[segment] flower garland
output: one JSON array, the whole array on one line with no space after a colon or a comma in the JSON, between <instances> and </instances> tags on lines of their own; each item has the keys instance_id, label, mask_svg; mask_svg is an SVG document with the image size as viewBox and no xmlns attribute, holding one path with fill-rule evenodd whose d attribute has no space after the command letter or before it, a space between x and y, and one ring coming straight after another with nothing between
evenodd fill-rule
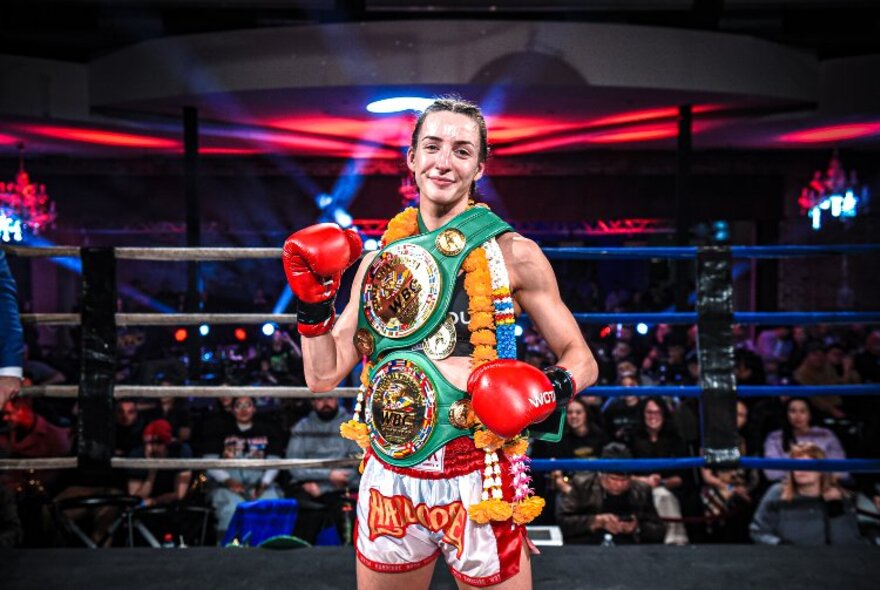
<instances>
[{"instance_id":1,"label":"flower garland","mask_svg":"<svg viewBox=\"0 0 880 590\"><path fill-rule=\"evenodd\" d=\"M514 307L509 286L509 278L500 247L495 239L490 239L467 256L461 265L465 273L464 287L468 297L470 343L475 347L470 361L472 370L491 360L516 358ZM474 445L485 452L485 467L483 473L483 489L481 501L468 508L469 518L480 524L513 518L515 524L526 524L539 515L544 505L544 499L532 495L531 478L528 473L527 440L519 437L506 441L483 427L474 432ZM353 418L340 426L341 436L355 441L364 451L369 447L370 439L367 425L359 420L373 364L365 360ZM383 248L398 240L416 235L419 231L417 207L409 207L390 220L379 245ZM502 446L509 459L513 491L513 503L504 502L500 466L497 452Z\"/></svg>"}]
</instances>

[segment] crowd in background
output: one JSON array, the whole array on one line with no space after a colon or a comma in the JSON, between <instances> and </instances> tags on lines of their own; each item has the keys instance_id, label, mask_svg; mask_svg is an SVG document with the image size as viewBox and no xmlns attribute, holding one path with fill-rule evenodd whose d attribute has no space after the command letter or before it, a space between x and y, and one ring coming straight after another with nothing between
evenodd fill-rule
<instances>
[{"instance_id":1,"label":"crowd in background","mask_svg":"<svg viewBox=\"0 0 880 590\"><path fill-rule=\"evenodd\" d=\"M738 468L665 471L658 473L594 473L559 470L534 474L534 487L549 503L538 523L559 525L568 542L616 544L662 542L848 543L876 540L880 523L880 481L877 474L757 471ZM876 398L838 396L798 397L797 385L880 383L880 332L866 325L836 326L734 328L736 381L740 385L792 385L791 395L739 399L736 420L742 456L826 458L878 457L880 450L880 407ZM563 439L559 444L533 443L529 453L535 458L658 458L700 456L700 400L676 397L674 387L699 383L696 327L661 326L587 326L584 332L600 367L599 384L638 388L645 385L669 386L669 396L600 398L586 391L569 404ZM294 457L330 458L358 456L358 449L334 434L349 415L352 400L252 398L166 398L117 401L114 456L146 458L191 457L250 458ZM140 499L144 508L190 503L210 507L215 526L208 542L222 542L236 505L246 500L291 497L314 509L315 518L302 518L297 533L311 541L329 521L344 535L342 519L359 480L355 469L265 470L212 469L205 471L142 470L105 473L65 470L6 474L5 487L13 493L26 525L23 543L34 546L69 543L60 532L47 532L46 503L89 494L123 493ZM192 329L182 342L171 328L124 328L118 332L117 384L304 385L302 354L294 330L281 327L267 336L251 325L244 335L216 330L209 339ZM76 455L76 399L20 398L4 407L0 456L26 458ZM24 385L77 384L80 360L77 346L42 347L36 330L29 330ZM577 308L616 311L665 305L662 291L632 295L622 290L609 293L601 303L596 285L588 282L568 294L580 301ZM519 340L521 358L540 367L556 360L539 334L527 327ZM94 515L84 526L105 543L115 543ZM201 356L198 378L194 380L188 363L194 349ZM70 329L69 342L79 337Z\"/></svg>"}]
</instances>

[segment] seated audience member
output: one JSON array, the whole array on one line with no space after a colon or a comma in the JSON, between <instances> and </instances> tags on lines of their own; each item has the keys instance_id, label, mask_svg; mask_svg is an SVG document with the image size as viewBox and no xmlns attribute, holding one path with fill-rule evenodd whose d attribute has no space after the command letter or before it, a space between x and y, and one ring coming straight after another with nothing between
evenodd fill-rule
<instances>
[{"instance_id":1,"label":"seated audience member","mask_svg":"<svg viewBox=\"0 0 880 590\"><path fill-rule=\"evenodd\" d=\"M836 484L831 474L812 471L794 471L789 473L779 482L770 487L762 499L750 526L751 537L756 543L773 545L784 544L812 545L841 544L860 544L865 542L859 532L854 505L847 493ZM827 455L814 443L803 443L792 446L791 457L795 459L824 459Z\"/></svg>"},{"instance_id":2,"label":"seated audience member","mask_svg":"<svg viewBox=\"0 0 880 590\"><path fill-rule=\"evenodd\" d=\"M6 402L2 409L2 420L7 429L6 432L0 432L0 453L18 459L28 459L62 457L68 455L71 449L72 438L70 428L56 426L34 411L31 398L16 398ZM51 487L54 493L63 476L62 470L40 470L36 475L31 477L47 487ZM27 479L25 471L15 471L10 474L8 485L14 488Z\"/></svg>"},{"instance_id":3,"label":"seated audience member","mask_svg":"<svg viewBox=\"0 0 880 590\"><path fill-rule=\"evenodd\" d=\"M567 459L593 459L599 456L603 447L609 442L607 435L591 418L591 410L584 396L571 398L567 406L566 423L561 440L557 443L546 443L542 441L535 441L532 446L531 456L535 458L548 459L552 458ZM552 516L555 499L553 495L546 493L548 481L552 483L564 474L560 471L556 470L547 474L547 477L536 477L533 482L537 495L546 498L547 505L541 516L545 517L537 524L549 524Z\"/></svg>"},{"instance_id":4,"label":"seated audience member","mask_svg":"<svg viewBox=\"0 0 880 590\"><path fill-rule=\"evenodd\" d=\"M607 539L616 544L662 543L667 530L656 511L649 486L624 473L589 473L579 472L567 481L561 478L557 483L556 520L567 543L598 544ZM631 459L632 455L626 447L619 443L611 443L602 450L601 459Z\"/></svg>"},{"instance_id":5,"label":"seated audience member","mask_svg":"<svg viewBox=\"0 0 880 590\"><path fill-rule=\"evenodd\" d=\"M128 477L128 494L142 498L144 506L149 507L167 504L182 500L186 497L192 477L192 470L153 469L143 470L130 470ZM163 459L168 458L192 458L192 452L187 444L173 441L172 428L169 422L162 418L149 423L143 431L143 446L135 448L130 455L131 458Z\"/></svg>"},{"instance_id":6,"label":"seated audience member","mask_svg":"<svg viewBox=\"0 0 880 590\"><path fill-rule=\"evenodd\" d=\"M167 397L161 397L153 407L143 413L144 417L144 421L148 423L160 419L167 421L171 427L172 436L173 440L180 442L187 442L190 440L192 431L191 419L189 410L187 400L183 398ZM159 384L162 386L170 386L174 384L169 381L164 381Z\"/></svg>"},{"instance_id":7,"label":"seated audience member","mask_svg":"<svg viewBox=\"0 0 880 590\"><path fill-rule=\"evenodd\" d=\"M557 443L545 443L538 441L534 442L532 455L536 458L571 458L582 459L597 458L601 452L602 448L610 441L602 428L592 419L591 408L583 397L578 396L571 399L567 405L566 423L561 440Z\"/></svg>"},{"instance_id":8,"label":"seated audience member","mask_svg":"<svg viewBox=\"0 0 880 590\"><path fill-rule=\"evenodd\" d=\"M748 528L753 509L753 496L761 482L758 471L740 468L730 469L701 468L703 484L700 496L703 507L703 514L708 520L707 531L712 541L726 543L747 543L749 539ZM749 454L748 444L744 433L747 429L748 409L743 400L736 400L737 413L736 417L739 450L742 457Z\"/></svg>"},{"instance_id":9,"label":"seated audience member","mask_svg":"<svg viewBox=\"0 0 880 590\"><path fill-rule=\"evenodd\" d=\"M838 385L858 382L850 380L857 376L848 372L844 377L839 376L828 360L825 350L821 343L813 341L807 343L804 349L805 356L793 373L794 380L797 384L809 386L822 385ZM843 408L843 398L837 394L827 396L816 396L809 399L809 404L823 416L839 419L846 418L846 414Z\"/></svg>"},{"instance_id":10,"label":"seated audience member","mask_svg":"<svg viewBox=\"0 0 880 590\"><path fill-rule=\"evenodd\" d=\"M683 440L675 432L667 404L659 397L646 398L642 407L640 425L635 432L629 445L634 457L641 459L652 459L688 456ZM682 515L681 505L689 486L690 481L686 473L678 471L670 471L662 474L654 473L644 476L637 476L636 479L652 487L652 496L658 512L663 518L680 519ZM688 538L684 526L679 522L667 526L666 544L687 544Z\"/></svg>"},{"instance_id":11,"label":"seated audience member","mask_svg":"<svg viewBox=\"0 0 880 590\"><path fill-rule=\"evenodd\" d=\"M260 499L275 499L281 496L274 482L278 474L278 469L263 470L253 469L229 468L231 469L209 469L208 474L214 485L208 494L217 518L218 539L222 539L238 504L242 502ZM215 442L209 443L213 448L213 452L204 454L205 458L248 459L280 458L277 441L272 428L254 420L256 410L254 400L249 397L234 398L233 407L234 422L224 431L219 432Z\"/></svg>"},{"instance_id":12,"label":"seated audience member","mask_svg":"<svg viewBox=\"0 0 880 590\"><path fill-rule=\"evenodd\" d=\"M321 530L329 524L335 525L341 537L346 529L345 497L352 491L356 491L359 483L359 475L356 468L298 468L289 470L295 487L293 494L300 503L300 511L294 534L313 544ZM291 428L286 457L296 459L337 459L360 457L361 451L356 443L339 436L340 425L352 418L348 411L339 407L338 398L323 396L310 399L313 411Z\"/></svg>"},{"instance_id":13,"label":"seated audience member","mask_svg":"<svg viewBox=\"0 0 880 590\"><path fill-rule=\"evenodd\" d=\"M638 396L625 396L610 399L603 405L602 414L606 432L614 441L628 443L633 433L639 424L640 400ZM638 387L640 383L638 374L634 365L629 362L623 362L618 365L617 384L623 387Z\"/></svg>"},{"instance_id":14,"label":"seated audience member","mask_svg":"<svg viewBox=\"0 0 880 590\"><path fill-rule=\"evenodd\" d=\"M819 447L828 458L835 459L841 459L846 458L842 445L835 434L828 429L811 425L811 409L805 398L789 398L786 404L786 419L781 430L771 432L767 437L764 443L764 457L769 458L787 458L792 446L799 443L812 443ZM764 470L766 478L772 482L781 480L787 472L776 470ZM843 478L847 477L846 473L838 473L836 477Z\"/></svg>"},{"instance_id":15,"label":"seated audience member","mask_svg":"<svg viewBox=\"0 0 880 590\"><path fill-rule=\"evenodd\" d=\"M857 371L863 380L868 383L880 383L880 330L873 330L867 337L865 341L864 350L854 357L854 366Z\"/></svg>"},{"instance_id":16,"label":"seated audience member","mask_svg":"<svg viewBox=\"0 0 880 590\"><path fill-rule=\"evenodd\" d=\"M144 421L140 415L136 402L131 399L122 399L117 402L116 409L115 447L114 452L115 456L125 457L129 455L133 449L141 444L144 425Z\"/></svg>"}]
</instances>

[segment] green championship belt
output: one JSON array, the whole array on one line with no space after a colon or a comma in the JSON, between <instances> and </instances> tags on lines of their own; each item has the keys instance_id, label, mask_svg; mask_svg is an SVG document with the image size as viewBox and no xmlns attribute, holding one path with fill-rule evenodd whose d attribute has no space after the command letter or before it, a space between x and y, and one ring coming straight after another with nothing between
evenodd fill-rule
<instances>
[{"instance_id":1,"label":"green championship belt","mask_svg":"<svg viewBox=\"0 0 880 590\"><path fill-rule=\"evenodd\" d=\"M383 248L372 262L364 275L359 304L358 327L353 342L360 353L373 359L387 351L409 348L425 339L446 319L458 271L465 258L475 249L491 238L512 228L485 207L474 207L465 211L437 230L397 241Z\"/></svg>"},{"instance_id":2,"label":"green championship belt","mask_svg":"<svg viewBox=\"0 0 880 590\"><path fill-rule=\"evenodd\" d=\"M456 388L446 380L432 362L419 353L399 351L390 354L371 371L365 406L365 421L370 431L371 447L384 462L400 467L409 467L420 463L453 439L471 434L471 429L457 418L468 410L469 404L466 393Z\"/></svg>"}]
</instances>

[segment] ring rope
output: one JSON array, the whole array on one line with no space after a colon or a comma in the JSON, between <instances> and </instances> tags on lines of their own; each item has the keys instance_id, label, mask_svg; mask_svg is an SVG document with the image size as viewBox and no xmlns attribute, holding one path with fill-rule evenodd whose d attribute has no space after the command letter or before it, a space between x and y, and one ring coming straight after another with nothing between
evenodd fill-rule
<instances>
[{"instance_id":1,"label":"ring rope","mask_svg":"<svg viewBox=\"0 0 880 590\"><path fill-rule=\"evenodd\" d=\"M768 325L802 325L848 323L880 323L880 312L733 312L733 324ZM579 323L635 325L639 323L654 324L695 324L697 320L697 312L661 312L629 313L585 313L579 312L572 314ZM527 317L524 313L521 317Z\"/></svg>"},{"instance_id":2,"label":"ring rope","mask_svg":"<svg viewBox=\"0 0 880 590\"><path fill-rule=\"evenodd\" d=\"M652 259L656 258L680 260L695 258L699 249L690 245L680 247L570 247L544 248L543 251L549 259L564 260L632 259ZM775 259L818 256L831 254L856 255L880 252L880 244L840 244L836 245L785 245L763 246L731 246L730 250L733 258Z\"/></svg>"},{"instance_id":3,"label":"ring rope","mask_svg":"<svg viewBox=\"0 0 880 590\"><path fill-rule=\"evenodd\" d=\"M634 459L619 460L605 459L532 459L530 466L533 471L551 471L555 470L570 471L627 472L651 472L665 470L681 470L702 467L714 467L701 457ZM740 467L751 469L765 469L791 471L847 472L851 473L862 472L869 473L880 472L880 459L769 459L761 457L741 457L738 463Z\"/></svg>"},{"instance_id":4,"label":"ring rope","mask_svg":"<svg viewBox=\"0 0 880 590\"><path fill-rule=\"evenodd\" d=\"M278 323L296 323L297 318L296 314L243 314L221 313L174 313L170 314L152 313L116 313L116 326L171 326L194 325L206 323L216 325L247 324ZM35 313L37 314L20 314L22 324L59 325L79 325L81 321L81 315L75 314Z\"/></svg>"},{"instance_id":5,"label":"ring rope","mask_svg":"<svg viewBox=\"0 0 880 590\"><path fill-rule=\"evenodd\" d=\"M226 397L310 398L319 397L305 386L153 386L119 385L114 388L114 397L118 399L137 397L146 398L177 397L192 397L197 398ZM851 396L880 395L880 384L854 384L848 385L806 386L794 385L751 386L745 385L737 387L737 396L741 398L764 397L779 395L792 395L798 397L809 397L833 395ZM700 386L652 386L635 387L613 386L594 386L582 391L580 395L616 398L629 396L640 397L656 396L686 398L699 398L701 394ZM20 397L77 398L79 385L44 385L21 388ZM341 387L326 395L342 398L355 398L359 389L351 387Z\"/></svg>"},{"instance_id":6,"label":"ring rope","mask_svg":"<svg viewBox=\"0 0 880 590\"><path fill-rule=\"evenodd\" d=\"M114 457L111 461L111 467L121 469L217 469L231 468L252 469L284 469L334 467L348 467L357 466L361 460L355 458L333 459L298 459L294 458L280 459L207 459L203 458L181 459L141 459ZM78 467L77 457L60 457L58 458L9 459L0 459L0 471L16 470L73 469Z\"/></svg>"},{"instance_id":7,"label":"ring rope","mask_svg":"<svg viewBox=\"0 0 880 590\"><path fill-rule=\"evenodd\" d=\"M116 259L163 261L218 261L244 259L276 259L281 257L282 248L212 247L116 247L114 251ZM677 247L571 247L543 248L544 253L549 259L564 260L629 259L693 259L699 250L696 246ZM834 245L781 245L759 246L729 246L734 258L766 259L807 257L832 254L845 255L856 255L880 252L880 244L838 244ZM80 257L80 247L62 246L41 247L8 245L2 248L8 252L23 257Z\"/></svg>"}]
</instances>

